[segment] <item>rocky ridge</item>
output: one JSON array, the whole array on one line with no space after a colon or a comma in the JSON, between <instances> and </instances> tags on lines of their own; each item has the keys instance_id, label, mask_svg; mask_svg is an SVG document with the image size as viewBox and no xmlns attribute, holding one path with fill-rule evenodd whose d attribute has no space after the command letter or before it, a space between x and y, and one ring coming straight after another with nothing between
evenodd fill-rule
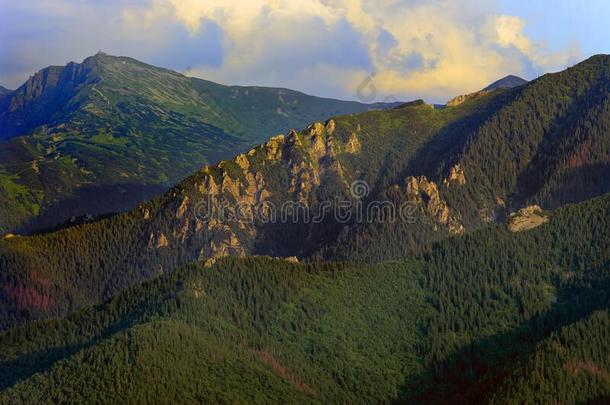
<instances>
[{"instance_id":1,"label":"rocky ridge","mask_svg":"<svg viewBox=\"0 0 610 405\"><path fill-rule=\"evenodd\" d=\"M204 261L229 256L244 256L267 253L257 251L253 247L267 224L264 220L273 214L277 216L277 211L271 212L271 207L276 209L287 203L307 210L320 205L318 191L331 181L335 191L349 197L350 184L359 177L345 169L343 161L347 156L356 156L362 152L362 130L359 125L348 134L338 135L338 124L334 119L323 123L317 121L301 132L292 130L286 135L278 135L271 138L265 143L233 158L202 169L196 182L180 196L175 196L180 202L175 210L175 225L166 239L165 234L150 234L149 249L162 249L171 247L172 243L184 243L194 239L200 241L199 261ZM460 219L460 215L452 209L442 195L442 189L449 187L460 187L466 184L466 176L459 164L451 169L449 176L439 184L423 176L411 176L406 179L405 188L409 201L417 205L421 213L433 221L435 229L445 228L452 234L461 234L466 230ZM150 209L141 209L144 219L151 220ZM310 235L315 235L316 224L307 224Z\"/></svg>"}]
</instances>

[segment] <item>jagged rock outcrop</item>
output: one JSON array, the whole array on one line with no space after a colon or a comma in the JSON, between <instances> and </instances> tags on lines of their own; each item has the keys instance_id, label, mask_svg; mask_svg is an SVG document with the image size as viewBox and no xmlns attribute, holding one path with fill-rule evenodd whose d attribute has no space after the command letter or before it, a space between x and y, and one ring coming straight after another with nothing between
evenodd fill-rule
<instances>
[{"instance_id":1,"label":"jagged rock outcrop","mask_svg":"<svg viewBox=\"0 0 610 405\"><path fill-rule=\"evenodd\" d=\"M153 233L151 233L149 240L148 247L151 248L158 248L156 249L164 248L169 246L169 241L165 234L160 232L157 236Z\"/></svg>"},{"instance_id":2,"label":"jagged rock outcrop","mask_svg":"<svg viewBox=\"0 0 610 405\"><path fill-rule=\"evenodd\" d=\"M337 180L349 189L348 181L341 160L342 155L362 153L361 127L341 132L333 119L323 123L313 123L303 132L290 131L287 136L279 135L245 154L237 155L233 160L221 162L214 166L208 166L202 170L203 175L195 185L196 195L184 195L177 206L175 216L179 220L171 236L182 244L193 238L201 241L199 260L205 262L227 256L242 256L251 253L249 247L257 237L261 229L254 212L255 208L266 202L285 203L285 198L309 206L316 203L316 190L331 178L336 188ZM464 228L459 213L453 211L444 199L437 183L422 176L408 178L406 187L409 198L420 206L422 215L431 218L436 227L443 227L453 234L464 233ZM440 186L447 187L460 187L466 184L466 174L460 165L456 163ZM288 180L286 189L277 189L277 183L270 185L269 173L284 173ZM210 211L212 205L217 211L213 216L204 218L201 209ZM155 245L159 242L155 238L150 244Z\"/></svg>"},{"instance_id":3,"label":"jagged rock outcrop","mask_svg":"<svg viewBox=\"0 0 610 405\"><path fill-rule=\"evenodd\" d=\"M361 144L356 132L352 132L348 141L345 147L345 151L350 154L357 154L361 152Z\"/></svg>"},{"instance_id":4,"label":"jagged rock outcrop","mask_svg":"<svg viewBox=\"0 0 610 405\"><path fill-rule=\"evenodd\" d=\"M175 216L178 221L171 236L182 243L194 237L204 240L199 257L201 261L227 256L244 256L247 252L246 246L257 236L260 228L254 211L264 203L284 197L307 206L312 202L312 194L327 178L342 179L347 190L344 169L338 157L343 153L358 153L362 147L356 133L361 130L354 131L346 143L335 137L338 125L333 119L323 123L314 123L301 133L290 131L287 136L277 135L262 145L236 157L232 160L202 169L203 177L194 185L195 195L184 195L176 209ZM269 186L269 168L273 173L284 172L288 178L288 187L284 190ZM213 216L204 218L212 208L216 210ZM153 239L150 245L156 245L157 239ZM286 201L275 201L280 204Z\"/></svg>"},{"instance_id":5,"label":"jagged rock outcrop","mask_svg":"<svg viewBox=\"0 0 610 405\"><path fill-rule=\"evenodd\" d=\"M285 139L284 135L277 135L277 136L270 138L268 142L265 144L265 148L267 159L272 160L280 160L282 157L282 146L284 143Z\"/></svg>"},{"instance_id":6,"label":"jagged rock outcrop","mask_svg":"<svg viewBox=\"0 0 610 405\"><path fill-rule=\"evenodd\" d=\"M177 212L176 213L176 218L178 219L182 218L185 214L187 209L189 208L189 204L190 200L188 196L186 196L180 206Z\"/></svg>"},{"instance_id":7,"label":"jagged rock outcrop","mask_svg":"<svg viewBox=\"0 0 610 405\"><path fill-rule=\"evenodd\" d=\"M432 181L428 180L426 176L408 177L407 182L406 189L409 199L422 207L424 213L433 219L438 225L446 227L451 234L460 234L464 232L464 227L459 220L458 216L451 210L446 201L442 199L440 192L436 183Z\"/></svg>"},{"instance_id":8,"label":"jagged rock outcrop","mask_svg":"<svg viewBox=\"0 0 610 405\"><path fill-rule=\"evenodd\" d=\"M453 183L463 186L466 184L466 179L464 171L462 167L458 164L457 164L451 168L450 173L448 178L444 180L444 185L448 187Z\"/></svg>"},{"instance_id":9,"label":"jagged rock outcrop","mask_svg":"<svg viewBox=\"0 0 610 405\"><path fill-rule=\"evenodd\" d=\"M312 189L320 184L320 181L318 173L313 166L308 162L303 161L292 163L290 167L290 185L289 192L293 197L296 200L302 203L306 203L308 201L309 195Z\"/></svg>"},{"instance_id":10,"label":"jagged rock outcrop","mask_svg":"<svg viewBox=\"0 0 610 405\"><path fill-rule=\"evenodd\" d=\"M202 169L202 174L192 188L194 193L187 193L177 199L174 217L178 220L170 236L178 243L189 243L195 239L200 246L199 259L204 262L227 256L243 256L252 253L251 248L264 226L256 210L264 203L275 203L275 208L288 201L297 202L309 207L318 203L316 191L330 180L333 188L340 184L347 191L349 187L348 177L355 173L346 173L342 163L342 156L362 153L361 128L340 129L333 119L325 123L315 122L302 132L290 131L287 136L279 135L245 154L238 155L233 159ZM458 163L451 168L447 178L439 184L423 176L408 178L406 187L409 198L421 208L421 213L432 220L436 228L443 228L453 234L460 234L465 230L459 213L453 210L443 198L441 188L465 186L467 179L464 169ZM165 245L173 241L160 240L160 236L151 236L151 246ZM278 177L287 179L278 183Z\"/></svg>"},{"instance_id":11,"label":"jagged rock outcrop","mask_svg":"<svg viewBox=\"0 0 610 405\"><path fill-rule=\"evenodd\" d=\"M536 205L532 205L524 208L515 213L512 214L509 219L507 225L511 232L520 232L536 228L548 222L550 218L544 212L540 206Z\"/></svg>"},{"instance_id":12,"label":"jagged rock outcrop","mask_svg":"<svg viewBox=\"0 0 610 405\"><path fill-rule=\"evenodd\" d=\"M219 223L214 223L210 225L210 237L207 245L203 247L200 253L199 261L205 261L210 258L218 258L230 256L244 257L246 253L237 236L228 225L223 225Z\"/></svg>"},{"instance_id":13,"label":"jagged rock outcrop","mask_svg":"<svg viewBox=\"0 0 610 405\"><path fill-rule=\"evenodd\" d=\"M454 107L464 103L465 102L471 99L476 98L482 97L490 93L490 91L482 90L480 91L464 95L460 95L448 101L446 105L448 107Z\"/></svg>"}]
</instances>

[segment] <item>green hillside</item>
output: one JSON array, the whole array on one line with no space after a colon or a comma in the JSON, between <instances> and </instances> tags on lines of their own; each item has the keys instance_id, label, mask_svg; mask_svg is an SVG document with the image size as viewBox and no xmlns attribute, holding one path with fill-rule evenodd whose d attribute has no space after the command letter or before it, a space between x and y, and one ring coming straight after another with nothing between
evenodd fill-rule
<instances>
[{"instance_id":1,"label":"green hillside","mask_svg":"<svg viewBox=\"0 0 610 405\"><path fill-rule=\"evenodd\" d=\"M372 105L313 97L286 89L227 86L185 76L169 70L150 66L130 58L110 56L100 53L82 62L44 68L13 93L0 99L0 209L0 232L37 230L61 224L74 216L97 215L126 210L157 195L202 166L231 156L239 151L257 144L274 134L305 126L311 122L333 116L388 107L381 104Z\"/></svg>"},{"instance_id":2,"label":"green hillside","mask_svg":"<svg viewBox=\"0 0 610 405\"><path fill-rule=\"evenodd\" d=\"M564 348L562 357L546 363L545 375L561 375L567 382L539 397L545 400L574 398L572 387L579 386L579 400L600 401L608 396L608 385L603 378L610 368L610 363L604 350L609 296L610 235L607 231L610 196L554 211L549 223L530 231L513 234L498 226L440 243L423 259L366 266L347 264L296 264L265 258L225 259L210 268L195 264L128 289L103 305L83 310L66 319L31 323L0 334L2 388L1 401L37 403L63 400L117 402L151 401L259 403L278 402L342 402L367 403L396 399L410 403L484 403L498 398L528 398L527 383L515 391L510 382L525 377L530 385L542 383L541 376L530 370L559 338ZM583 378L597 388L584 391Z\"/></svg>"},{"instance_id":3,"label":"green hillside","mask_svg":"<svg viewBox=\"0 0 610 405\"><path fill-rule=\"evenodd\" d=\"M610 401L610 381L608 353L610 352L610 315L607 309L594 312L586 318L557 330L537 345L534 353L509 375L493 395L490 403L512 403L543 402L551 398L564 403L576 403L588 400L594 403L606 403Z\"/></svg>"},{"instance_id":4,"label":"green hillside","mask_svg":"<svg viewBox=\"0 0 610 405\"><path fill-rule=\"evenodd\" d=\"M294 221L267 223L261 221L245 224L235 221L218 224L199 218L198 204L209 197L219 202L252 204L265 195L279 207L286 201L305 201L312 207L339 194L349 199L349 184L361 177L382 190L408 164L409 159L439 128L473 110L488 111L491 98L440 113L424 103L416 103L385 112L370 112L359 115L339 117L327 125L317 124L299 133L292 132L288 137L272 140L231 161L225 161L197 172L162 196L129 212L96 222L42 235L8 237L0 241L0 279L13 290L42 299L16 299L10 294L0 297L3 327L24 318L61 315L68 311L108 299L127 286L163 272L167 272L199 259L204 260L229 254L240 256L250 254L306 257L315 254L322 247L334 241L344 226L335 222L331 216L321 223L307 222L295 217ZM433 232L435 223L423 222L410 230L434 240L446 236L446 231ZM233 236L238 239L235 246L225 249ZM69 297L70 307L66 306L65 297ZM301 235L312 234L306 241ZM326 142L333 143L327 151Z\"/></svg>"},{"instance_id":5,"label":"green hillside","mask_svg":"<svg viewBox=\"0 0 610 405\"><path fill-rule=\"evenodd\" d=\"M505 222L511 214L529 204L541 204L543 209L604 194L610 183L603 157L610 154L609 136L603 120L609 115L591 115L591 111L608 105L607 96L576 98L576 94L595 94L610 82L604 79L610 71L607 57L596 57L564 72L543 77L523 87L470 97L461 104L438 110L418 100L391 110L340 116L323 123L315 123L301 131L274 138L244 154L201 169L163 195L124 214L51 233L28 237L8 236L0 240L0 282L7 292L0 297L1 328L6 328L26 320L65 315L77 309L102 302L128 286L198 260L203 262L227 256L262 255L376 263L428 254L434 242ZM412 219L391 221L385 219L340 221L331 215L319 222L307 220L297 211L283 221L233 220L236 206L255 207L259 204L273 204L278 207L287 202L303 204L306 212L316 212L327 201L340 197L353 203L392 202L397 208L407 203ZM582 161L576 178L567 177L574 151L589 148L591 158ZM350 194L350 185L356 181L366 181L371 191L359 202ZM229 205L228 217L217 221L204 218L212 210L206 204ZM546 180L536 184L528 174L533 166L545 169ZM542 150L564 144L572 146L559 148L545 159ZM561 118L568 109L571 115L569 124ZM559 124L569 125L575 131L565 132ZM570 182L579 179L577 188ZM24 192L15 186L13 193ZM538 130L524 131L527 126ZM571 134L587 134L584 138Z\"/></svg>"},{"instance_id":6,"label":"green hillside","mask_svg":"<svg viewBox=\"0 0 610 405\"><path fill-rule=\"evenodd\" d=\"M247 152L198 170L163 194L120 215L31 236L5 235L0 242L0 403L92 402L349 403L606 403L609 397L608 316L610 297L610 133L607 120L610 90L610 57L599 55L561 73L549 75L520 87L470 95L439 110L419 100L392 109L338 116L271 139ZM408 207L410 217L392 221L386 211L372 221L325 216L320 222L306 219L329 200L355 203L349 210L378 201ZM237 207L279 206L287 202L305 207L278 221L238 216ZM6 189L25 200L28 190L16 184ZM26 144L28 136L14 138L5 145ZM215 216L215 205L226 207L225 215ZM354 193L354 182L366 188L363 194Z\"/></svg>"},{"instance_id":7,"label":"green hillside","mask_svg":"<svg viewBox=\"0 0 610 405\"><path fill-rule=\"evenodd\" d=\"M437 183L441 197L466 229L505 220L507 216L525 206L536 204L546 209L553 209L568 203L581 201L610 192L610 56L598 55L562 72L546 75L526 85L502 93L476 94L460 105L445 108L450 111L494 96L492 114L470 115L446 127L428 141L410 161L404 176L424 176ZM399 258L430 237L422 237L422 232L413 233L413 224L404 224L364 223L347 233L331 249L330 257L377 261ZM397 193L391 189L380 198L403 201L408 197L404 189ZM452 180L445 187L440 182L461 172L463 184Z\"/></svg>"}]
</instances>

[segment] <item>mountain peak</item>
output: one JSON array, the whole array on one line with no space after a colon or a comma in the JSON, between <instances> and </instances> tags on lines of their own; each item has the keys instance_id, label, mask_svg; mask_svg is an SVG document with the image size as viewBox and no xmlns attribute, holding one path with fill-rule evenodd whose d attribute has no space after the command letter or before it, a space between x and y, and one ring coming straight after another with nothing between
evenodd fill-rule
<instances>
[{"instance_id":1,"label":"mountain peak","mask_svg":"<svg viewBox=\"0 0 610 405\"><path fill-rule=\"evenodd\" d=\"M518 87L524 85L528 83L528 81L518 76L514 75L508 75L503 78L499 79L483 89L483 91L490 91L503 88L513 88Z\"/></svg>"},{"instance_id":2,"label":"mountain peak","mask_svg":"<svg viewBox=\"0 0 610 405\"><path fill-rule=\"evenodd\" d=\"M101 51L97 53L84 59L82 63L85 64L93 61L101 63L132 63L136 64L149 66L152 68L157 68L152 66L151 66L132 58L124 56L117 56L108 54Z\"/></svg>"}]
</instances>

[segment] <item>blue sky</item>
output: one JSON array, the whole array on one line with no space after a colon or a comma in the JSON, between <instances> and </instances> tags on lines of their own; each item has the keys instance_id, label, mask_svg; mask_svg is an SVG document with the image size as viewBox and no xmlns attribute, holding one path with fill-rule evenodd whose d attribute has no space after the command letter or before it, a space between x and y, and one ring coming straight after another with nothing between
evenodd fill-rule
<instances>
[{"instance_id":1,"label":"blue sky","mask_svg":"<svg viewBox=\"0 0 610 405\"><path fill-rule=\"evenodd\" d=\"M610 1L604 0L586 0L582 1L568 0L545 1L503 0L500 4L500 11L507 14L521 15L528 23L524 31L531 37L544 42L554 49L561 49L577 44L584 57L601 53L610 54Z\"/></svg>"},{"instance_id":2,"label":"blue sky","mask_svg":"<svg viewBox=\"0 0 610 405\"><path fill-rule=\"evenodd\" d=\"M609 53L610 23L610 2L599 0L580 1L516 0L247 0L64 0L0 0L0 84L14 89L36 71L48 65L79 61L101 49L108 53L129 56L157 65L226 84L245 84L288 87L317 95L358 100L361 83L373 84L375 100L423 98L432 102L442 102L455 95L475 91L506 74L517 74L529 79L549 71L557 71L596 53Z\"/></svg>"}]
</instances>

